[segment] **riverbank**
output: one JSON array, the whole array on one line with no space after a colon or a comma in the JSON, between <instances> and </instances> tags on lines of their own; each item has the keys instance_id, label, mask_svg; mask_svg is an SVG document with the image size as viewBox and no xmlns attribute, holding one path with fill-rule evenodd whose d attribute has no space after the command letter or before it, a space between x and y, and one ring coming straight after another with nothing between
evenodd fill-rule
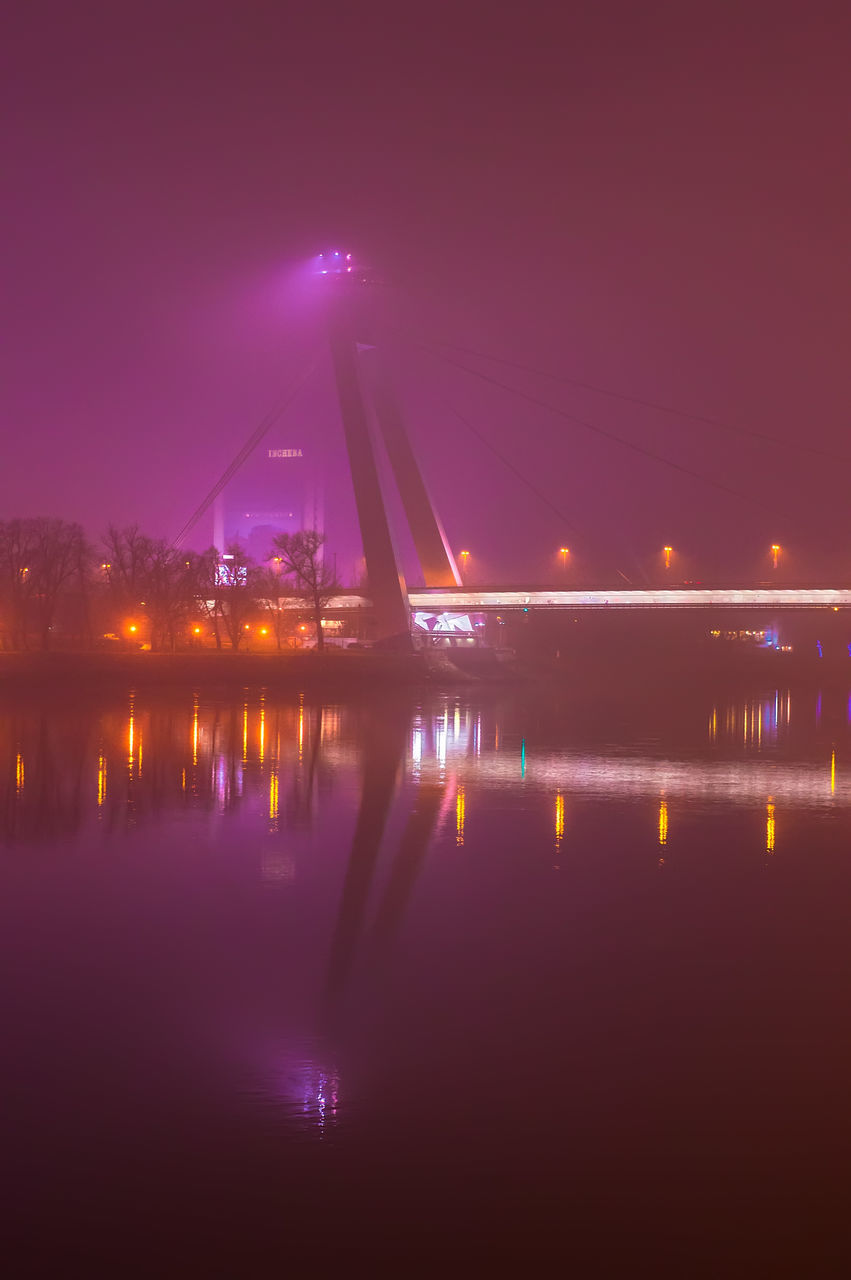
<instances>
[{"instance_id":1,"label":"riverbank","mask_svg":"<svg viewBox=\"0 0 851 1280\"><path fill-rule=\"evenodd\" d=\"M324 696L370 694L392 689L429 689L474 685L532 684L591 697L610 695L637 686L656 691L690 685L801 687L851 684L851 658L819 661L764 650L740 651L711 645L696 649L686 645L661 652L615 653L605 650L560 656L557 660L526 657L513 664L483 664L480 669L463 670L446 663L430 666L422 654L331 650L320 655L315 650L268 654L198 651L172 654L143 652L108 653L75 651L0 653L0 693L7 699L14 694L124 691L129 688L162 689L198 688L230 690L249 686Z\"/></svg>"},{"instance_id":2,"label":"riverbank","mask_svg":"<svg viewBox=\"0 0 851 1280\"><path fill-rule=\"evenodd\" d=\"M248 685L287 689L334 691L390 685L399 686L429 681L429 673L420 654L331 651L321 654L311 650L279 654L255 654L207 651L171 654L144 652L113 653L65 652L0 653L0 690L60 690L78 688L110 689L196 686L232 688Z\"/></svg>"}]
</instances>

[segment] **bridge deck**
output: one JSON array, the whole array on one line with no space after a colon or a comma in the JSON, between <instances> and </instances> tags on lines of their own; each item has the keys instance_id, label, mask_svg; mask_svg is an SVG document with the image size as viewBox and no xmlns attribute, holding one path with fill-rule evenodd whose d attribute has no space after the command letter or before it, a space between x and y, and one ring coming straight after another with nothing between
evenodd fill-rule
<instances>
[{"instance_id":1,"label":"bridge deck","mask_svg":"<svg viewBox=\"0 0 851 1280\"><path fill-rule=\"evenodd\" d=\"M409 591L409 602L413 609L435 613L501 611L529 609L561 610L674 608L679 609L728 608L744 609L851 608L851 589L786 587L754 588L674 588L567 590L533 590L466 587L418 589ZM335 611L369 606L368 597L353 593L339 595L330 602L328 608Z\"/></svg>"}]
</instances>

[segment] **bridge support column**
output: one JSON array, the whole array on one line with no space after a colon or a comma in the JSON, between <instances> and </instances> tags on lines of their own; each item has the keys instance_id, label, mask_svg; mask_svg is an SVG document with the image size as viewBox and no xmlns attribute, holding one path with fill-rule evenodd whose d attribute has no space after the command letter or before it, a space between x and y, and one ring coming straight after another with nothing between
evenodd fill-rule
<instances>
[{"instance_id":1,"label":"bridge support column","mask_svg":"<svg viewBox=\"0 0 851 1280\"><path fill-rule=\"evenodd\" d=\"M344 431L374 614L379 638L407 637L410 644L410 621L405 580L399 565L385 508L358 367L358 355L348 297L340 297L331 320L331 349Z\"/></svg>"},{"instance_id":2,"label":"bridge support column","mask_svg":"<svg viewBox=\"0 0 851 1280\"><path fill-rule=\"evenodd\" d=\"M423 573L425 587L459 587L462 582L442 524L429 494L410 442L400 405L386 370L381 352L375 349L368 357L373 370L372 387L373 401L379 425Z\"/></svg>"}]
</instances>

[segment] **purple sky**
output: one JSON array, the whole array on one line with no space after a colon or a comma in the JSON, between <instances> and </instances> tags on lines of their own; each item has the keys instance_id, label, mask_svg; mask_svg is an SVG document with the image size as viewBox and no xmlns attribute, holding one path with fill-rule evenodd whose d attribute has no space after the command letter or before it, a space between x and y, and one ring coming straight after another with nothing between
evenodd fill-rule
<instances>
[{"instance_id":1,"label":"purple sky","mask_svg":"<svg viewBox=\"0 0 851 1280\"><path fill-rule=\"evenodd\" d=\"M292 273L315 251L338 243L393 278L405 329L827 451L832 460L769 445L489 363L477 367L737 491L712 488L413 351L400 376L423 466L456 549L470 548L482 576L546 578L565 541L585 563L614 563L634 575L669 541L700 575L754 572L776 539L803 572L834 554L851 570L846 498L848 442L849 132L848 58L851 12L842 4L696 3L299 5L276 2L32 3L9 3L0 30L4 179L1 516L49 513L82 520L94 536L110 521L137 521L154 533L173 536L320 340L315 310L291 284ZM319 384L292 409L292 437L321 440L330 453L330 541L346 563L356 541L330 387ZM564 523L471 436L446 405L460 409L570 520Z\"/></svg>"}]
</instances>

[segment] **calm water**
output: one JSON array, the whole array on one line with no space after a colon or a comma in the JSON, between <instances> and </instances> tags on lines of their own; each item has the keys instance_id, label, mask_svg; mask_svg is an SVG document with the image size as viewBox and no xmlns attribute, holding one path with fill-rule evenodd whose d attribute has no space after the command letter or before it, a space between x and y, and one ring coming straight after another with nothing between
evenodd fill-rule
<instances>
[{"instance_id":1,"label":"calm water","mask_svg":"<svg viewBox=\"0 0 851 1280\"><path fill-rule=\"evenodd\" d=\"M624 1274L654 1262L685 1274L776 1274L792 1257L810 1259L802 1274L828 1274L848 1174L851 940L851 709L846 691L661 694L595 700L525 690L322 705L251 689L234 698L197 693L8 704L0 715L4 1210L20 1273L74 1263L98 1274L325 1274L366 1261L372 1274L479 1274L499 1259L582 1274Z\"/></svg>"}]
</instances>

